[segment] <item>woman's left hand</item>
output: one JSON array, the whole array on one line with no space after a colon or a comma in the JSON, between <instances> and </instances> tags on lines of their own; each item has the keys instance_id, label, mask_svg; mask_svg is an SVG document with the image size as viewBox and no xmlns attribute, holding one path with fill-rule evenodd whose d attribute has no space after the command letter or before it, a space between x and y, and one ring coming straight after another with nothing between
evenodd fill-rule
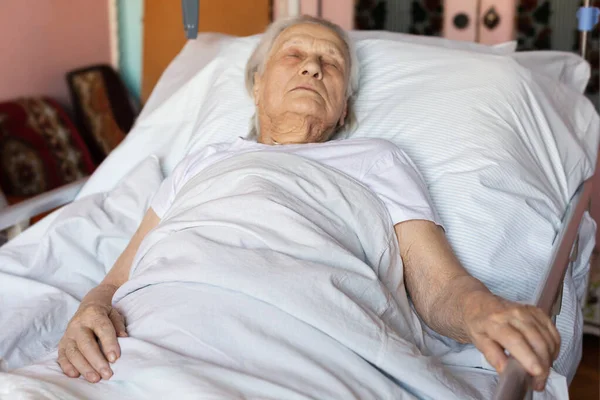
<instances>
[{"instance_id":1,"label":"woman's left hand","mask_svg":"<svg viewBox=\"0 0 600 400\"><path fill-rule=\"evenodd\" d=\"M522 364L526 371L534 377L533 388L537 391L543 391L553 362L557 358L560 348L560 336L554 325L541 309L533 306L521 304L505 300L487 293L481 292L472 297L466 306L465 317L465 328L473 344L482 352L489 363L500 373L505 368L508 358L504 351L505 349L517 360Z\"/></svg>"}]
</instances>

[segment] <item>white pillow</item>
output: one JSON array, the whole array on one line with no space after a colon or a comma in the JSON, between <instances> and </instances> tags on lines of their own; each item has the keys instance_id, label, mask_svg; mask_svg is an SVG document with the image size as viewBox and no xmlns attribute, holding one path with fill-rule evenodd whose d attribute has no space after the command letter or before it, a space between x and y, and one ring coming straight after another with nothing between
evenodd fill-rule
<instances>
[{"instance_id":1,"label":"white pillow","mask_svg":"<svg viewBox=\"0 0 600 400\"><path fill-rule=\"evenodd\" d=\"M590 78L591 72L590 65L585 59L574 53L554 51L530 51L526 52L517 52L509 55L522 65L531 70L544 75L554 80L565 84L571 87L580 93L584 92Z\"/></svg>"},{"instance_id":2,"label":"white pillow","mask_svg":"<svg viewBox=\"0 0 600 400\"><path fill-rule=\"evenodd\" d=\"M508 55L514 53L517 47L517 41L510 41L490 46L474 42L454 40L438 37L417 35L394 32L386 31L351 31L349 34L352 39L356 41L370 39L378 39L396 41L438 47L492 54L501 55Z\"/></svg>"},{"instance_id":3,"label":"white pillow","mask_svg":"<svg viewBox=\"0 0 600 400\"><path fill-rule=\"evenodd\" d=\"M233 42L247 39L258 42L260 35L251 36L247 38L239 38L235 36L217 33L200 33L196 39L188 41L182 50L171 63L160 79L143 109L140 116L141 119L163 102L165 97L167 97L188 80L207 64L226 46ZM431 37L384 31L352 31L348 34L355 41L370 39L381 39L418 44L435 47L450 48L481 53L504 55L509 55L515 52L517 45L517 41L511 41L492 46L472 42L452 40L438 37Z\"/></svg>"},{"instance_id":4,"label":"white pillow","mask_svg":"<svg viewBox=\"0 0 600 400\"><path fill-rule=\"evenodd\" d=\"M538 51L516 52L517 41L510 41L490 46L473 42L453 40L437 37L424 36L384 31L351 31L350 36L353 40L378 39L396 41L475 52L508 56L512 57L525 67L537 73L545 74L549 77L572 87L581 93L585 90L590 77L590 67L586 60L574 53L555 51Z\"/></svg>"}]
</instances>

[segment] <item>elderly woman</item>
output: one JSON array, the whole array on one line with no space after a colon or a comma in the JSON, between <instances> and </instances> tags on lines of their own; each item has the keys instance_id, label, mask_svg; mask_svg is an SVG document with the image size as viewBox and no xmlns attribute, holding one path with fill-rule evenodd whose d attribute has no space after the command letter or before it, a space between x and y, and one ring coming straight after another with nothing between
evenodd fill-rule
<instances>
[{"instance_id":1,"label":"elderly woman","mask_svg":"<svg viewBox=\"0 0 600 400\"><path fill-rule=\"evenodd\" d=\"M551 321L539 309L510 302L494 296L482 283L467 273L453 253L445 237L420 175L405 154L391 143L379 140L329 140L353 122L352 100L358 85L357 61L352 46L343 30L331 23L308 16L271 24L248 63L246 73L247 86L256 106L256 113L252 121L250 138L212 146L187 157L162 184L137 231L102 283L87 294L69 324L59 345L58 362L64 373L71 377L83 376L90 382L112 378L110 363L115 363L121 354L117 338L128 336L124 319L112 305L114 293L128 281L138 251L149 233L174 217L173 207L181 206L179 198L186 185L213 165L248 153L291 154L339 172L345 177L359 182L380 200L392 221L403 266L406 291L422 321L435 331L462 343L472 343L482 352L493 367L502 372L507 360L506 351L514 355L535 378L535 389L543 390L553 360L558 356L560 338ZM250 246L247 242L238 246Z\"/></svg>"}]
</instances>

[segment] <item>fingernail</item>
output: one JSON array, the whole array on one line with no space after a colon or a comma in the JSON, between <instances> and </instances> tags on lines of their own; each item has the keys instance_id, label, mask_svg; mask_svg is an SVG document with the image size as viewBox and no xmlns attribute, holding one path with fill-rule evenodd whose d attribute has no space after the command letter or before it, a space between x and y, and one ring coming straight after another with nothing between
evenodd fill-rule
<instances>
[{"instance_id":1,"label":"fingernail","mask_svg":"<svg viewBox=\"0 0 600 400\"><path fill-rule=\"evenodd\" d=\"M119 335L121 337L126 337L129 335L125 332L120 332Z\"/></svg>"},{"instance_id":2,"label":"fingernail","mask_svg":"<svg viewBox=\"0 0 600 400\"><path fill-rule=\"evenodd\" d=\"M112 376L112 372L107 368L102 368L100 372L103 378L103 379L107 380Z\"/></svg>"},{"instance_id":3,"label":"fingernail","mask_svg":"<svg viewBox=\"0 0 600 400\"><path fill-rule=\"evenodd\" d=\"M77 376L77 372L75 370L71 369L69 369L68 371L67 369L67 374L71 377L75 377Z\"/></svg>"},{"instance_id":4,"label":"fingernail","mask_svg":"<svg viewBox=\"0 0 600 400\"><path fill-rule=\"evenodd\" d=\"M108 358L109 362L113 363L115 362L117 358L115 353L114 352L110 352L108 355Z\"/></svg>"},{"instance_id":5,"label":"fingernail","mask_svg":"<svg viewBox=\"0 0 600 400\"><path fill-rule=\"evenodd\" d=\"M99 380L99 376L95 373L91 372L89 372L85 374L86 379L91 382L96 382Z\"/></svg>"}]
</instances>

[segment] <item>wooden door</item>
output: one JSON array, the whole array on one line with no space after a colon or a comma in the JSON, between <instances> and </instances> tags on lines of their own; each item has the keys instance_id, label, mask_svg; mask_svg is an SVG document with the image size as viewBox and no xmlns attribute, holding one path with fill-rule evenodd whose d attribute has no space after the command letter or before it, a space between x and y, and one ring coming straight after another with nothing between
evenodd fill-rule
<instances>
[{"instance_id":1,"label":"wooden door","mask_svg":"<svg viewBox=\"0 0 600 400\"><path fill-rule=\"evenodd\" d=\"M171 61L179 52L186 41L180 0L145 0L144 9L142 84L141 96L142 102L146 101L161 75ZM270 0L200 0L199 19L199 32L216 32L240 36L246 36L262 32L270 22Z\"/></svg>"}]
</instances>

